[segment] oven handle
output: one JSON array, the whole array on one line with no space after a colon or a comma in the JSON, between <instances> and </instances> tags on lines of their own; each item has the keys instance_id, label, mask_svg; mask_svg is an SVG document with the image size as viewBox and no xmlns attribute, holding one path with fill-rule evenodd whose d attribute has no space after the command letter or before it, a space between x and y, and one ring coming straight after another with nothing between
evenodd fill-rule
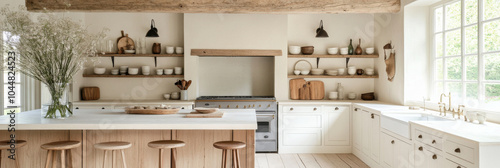
<instances>
[{"instance_id":1,"label":"oven handle","mask_svg":"<svg viewBox=\"0 0 500 168\"><path fill-rule=\"evenodd\" d=\"M273 114L258 114L256 115L258 119L258 117L272 117L272 119L268 121L274 120L275 119L275 115Z\"/></svg>"}]
</instances>

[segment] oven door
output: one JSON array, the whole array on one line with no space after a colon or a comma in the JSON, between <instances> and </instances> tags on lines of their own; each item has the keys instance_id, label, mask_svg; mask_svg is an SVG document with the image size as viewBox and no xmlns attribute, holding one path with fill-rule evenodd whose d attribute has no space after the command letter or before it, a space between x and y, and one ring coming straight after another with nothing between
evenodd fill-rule
<instances>
[{"instance_id":1,"label":"oven door","mask_svg":"<svg viewBox=\"0 0 500 168\"><path fill-rule=\"evenodd\" d=\"M276 117L275 113L265 113L267 114L258 113L257 116L257 121L258 127L256 131L256 152L277 152L277 126Z\"/></svg>"}]
</instances>

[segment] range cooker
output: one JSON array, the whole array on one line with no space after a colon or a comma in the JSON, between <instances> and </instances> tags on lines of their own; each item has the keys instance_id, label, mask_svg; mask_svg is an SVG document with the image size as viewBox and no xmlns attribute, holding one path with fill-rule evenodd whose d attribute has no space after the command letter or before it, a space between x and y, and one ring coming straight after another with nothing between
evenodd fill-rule
<instances>
[{"instance_id":1,"label":"range cooker","mask_svg":"<svg viewBox=\"0 0 500 168\"><path fill-rule=\"evenodd\" d=\"M256 131L256 152L271 152L277 152L278 127L277 126L277 103L275 97L269 96L202 96L196 99L195 107L204 107L226 109L255 109L257 117L257 123L258 127Z\"/></svg>"}]
</instances>

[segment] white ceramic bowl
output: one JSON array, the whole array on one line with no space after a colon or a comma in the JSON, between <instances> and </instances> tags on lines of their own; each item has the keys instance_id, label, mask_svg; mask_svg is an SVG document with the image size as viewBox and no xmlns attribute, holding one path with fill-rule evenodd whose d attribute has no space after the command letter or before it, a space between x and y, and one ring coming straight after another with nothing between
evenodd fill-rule
<instances>
[{"instance_id":1,"label":"white ceramic bowl","mask_svg":"<svg viewBox=\"0 0 500 168\"><path fill-rule=\"evenodd\" d=\"M374 71L368 71L370 72L366 71L365 70L365 74L368 75L374 75Z\"/></svg>"},{"instance_id":2,"label":"white ceramic bowl","mask_svg":"<svg viewBox=\"0 0 500 168\"><path fill-rule=\"evenodd\" d=\"M105 73L106 69L106 68L95 67L94 69L94 73L100 75Z\"/></svg>"},{"instance_id":3,"label":"white ceramic bowl","mask_svg":"<svg viewBox=\"0 0 500 168\"><path fill-rule=\"evenodd\" d=\"M292 72L296 75L300 75L301 71L299 70L295 70Z\"/></svg>"},{"instance_id":4,"label":"white ceramic bowl","mask_svg":"<svg viewBox=\"0 0 500 168\"><path fill-rule=\"evenodd\" d=\"M366 54L373 54L374 52L374 48L366 48L365 50Z\"/></svg>"},{"instance_id":5,"label":"white ceramic bowl","mask_svg":"<svg viewBox=\"0 0 500 168\"><path fill-rule=\"evenodd\" d=\"M124 50L125 54L134 54L135 52L135 50Z\"/></svg>"},{"instance_id":6,"label":"white ceramic bowl","mask_svg":"<svg viewBox=\"0 0 500 168\"><path fill-rule=\"evenodd\" d=\"M164 69L164 73L167 75L172 75L174 71L173 69Z\"/></svg>"},{"instance_id":7,"label":"white ceramic bowl","mask_svg":"<svg viewBox=\"0 0 500 168\"><path fill-rule=\"evenodd\" d=\"M338 99L338 92L329 92L329 99L334 100Z\"/></svg>"},{"instance_id":8,"label":"white ceramic bowl","mask_svg":"<svg viewBox=\"0 0 500 168\"><path fill-rule=\"evenodd\" d=\"M314 75L320 75L324 74L324 69L311 69L311 74Z\"/></svg>"},{"instance_id":9,"label":"white ceramic bowl","mask_svg":"<svg viewBox=\"0 0 500 168\"><path fill-rule=\"evenodd\" d=\"M345 73L345 69L343 68L339 68L338 71L338 75L344 75Z\"/></svg>"},{"instance_id":10,"label":"white ceramic bowl","mask_svg":"<svg viewBox=\"0 0 500 168\"><path fill-rule=\"evenodd\" d=\"M338 70L328 70L326 71L327 75L335 76L338 75Z\"/></svg>"},{"instance_id":11,"label":"white ceramic bowl","mask_svg":"<svg viewBox=\"0 0 500 168\"><path fill-rule=\"evenodd\" d=\"M163 95L166 100L169 100L171 95L167 93Z\"/></svg>"},{"instance_id":12,"label":"white ceramic bowl","mask_svg":"<svg viewBox=\"0 0 500 168\"><path fill-rule=\"evenodd\" d=\"M338 52L338 48L334 47L336 48L328 48L327 50L328 54L333 55L337 54Z\"/></svg>"},{"instance_id":13,"label":"white ceramic bowl","mask_svg":"<svg viewBox=\"0 0 500 168\"><path fill-rule=\"evenodd\" d=\"M348 53L348 48L342 48L341 47L340 52L342 55L347 55Z\"/></svg>"},{"instance_id":14,"label":"white ceramic bowl","mask_svg":"<svg viewBox=\"0 0 500 168\"><path fill-rule=\"evenodd\" d=\"M163 75L163 69L156 69L156 74L159 75Z\"/></svg>"},{"instance_id":15,"label":"white ceramic bowl","mask_svg":"<svg viewBox=\"0 0 500 168\"><path fill-rule=\"evenodd\" d=\"M137 75L139 71L139 68L128 68L128 74L131 75Z\"/></svg>"},{"instance_id":16,"label":"white ceramic bowl","mask_svg":"<svg viewBox=\"0 0 500 168\"><path fill-rule=\"evenodd\" d=\"M289 53L295 55L300 54L301 50L301 47L299 46L289 46L288 51L289 49Z\"/></svg>"},{"instance_id":17,"label":"white ceramic bowl","mask_svg":"<svg viewBox=\"0 0 500 168\"><path fill-rule=\"evenodd\" d=\"M356 93L352 93L352 92L348 94L348 99L352 100L356 99Z\"/></svg>"},{"instance_id":18,"label":"white ceramic bowl","mask_svg":"<svg viewBox=\"0 0 500 168\"><path fill-rule=\"evenodd\" d=\"M302 70L301 73L301 75L308 75L310 71L308 70Z\"/></svg>"},{"instance_id":19,"label":"white ceramic bowl","mask_svg":"<svg viewBox=\"0 0 500 168\"><path fill-rule=\"evenodd\" d=\"M112 69L111 72L112 75L118 75L119 73L119 69Z\"/></svg>"}]
</instances>

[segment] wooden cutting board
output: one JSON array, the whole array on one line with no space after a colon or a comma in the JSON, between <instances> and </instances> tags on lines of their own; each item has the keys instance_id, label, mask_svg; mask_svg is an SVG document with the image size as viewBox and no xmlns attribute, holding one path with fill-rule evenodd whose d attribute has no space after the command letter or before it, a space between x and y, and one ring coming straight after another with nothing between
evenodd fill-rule
<instances>
[{"instance_id":1,"label":"wooden cutting board","mask_svg":"<svg viewBox=\"0 0 500 168\"><path fill-rule=\"evenodd\" d=\"M186 118L222 118L222 117L224 113L223 111L216 111L218 112L211 113L205 114L207 113L192 112L186 115Z\"/></svg>"},{"instance_id":2,"label":"wooden cutting board","mask_svg":"<svg viewBox=\"0 0 500 168\"><path fill-rule=\"evenodd\" d=\"M324 83L321 81L309 81L307 82L310 89L310 99L313 100L320 100L324 99L325 95Z\"/></svg>"},{"instance_id":3,"label":"wooden cutting board","mask_svg":"<svg viewBox=\"0 0 500 168\"><path fill-rule=\"evenodd\" d=\"M306 82L303 78L298 78L296 79L292 79L289 81L290 95L290 99L295 100L296 100L300 99L299 90L300 89L301 89Z\"/></svg>"},{"instance_id":4,"label":"wooden cutting board","mask_svg":"<svg viewBox=\"0 0 500 168\"><path fill-rule=\"evenodd\" d=\"M299 90L299 94L300 100L310 100L310 85L306 83L306 84L303 85Z\"/></svg>"},{"instance_id":5,"label":"wooden cutting board","mask_svg":"<svg viewBox=\"0 0 500 168\"><path fill-rule=\"evenodd\" d=\"M124 54L124 50L130 49L131 50L135 50L135 45L134 41L130 38L129 39L128 34L124 34L124 32L123 30L121 31L122 37L119 38L117 42L117 48L118 54ZM130 46L129 48L126 46Z\"/></svg>"}]
</instances>

